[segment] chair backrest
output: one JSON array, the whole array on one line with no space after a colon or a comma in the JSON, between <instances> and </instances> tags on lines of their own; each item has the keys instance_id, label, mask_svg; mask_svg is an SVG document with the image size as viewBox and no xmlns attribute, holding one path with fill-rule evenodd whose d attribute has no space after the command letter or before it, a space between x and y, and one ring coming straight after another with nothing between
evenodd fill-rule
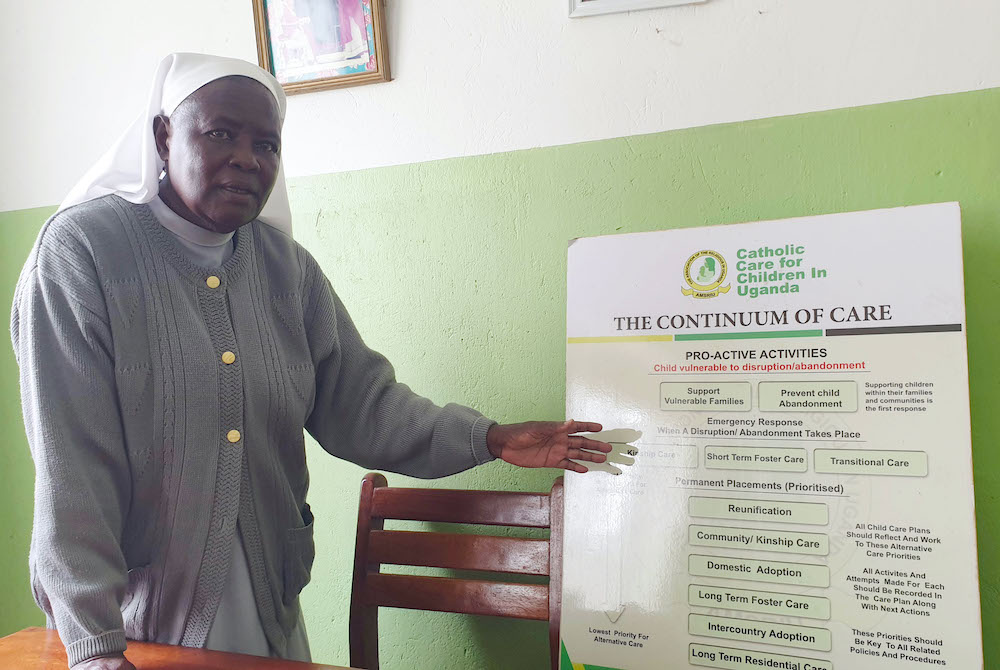
<instances>
[{"instance_id":1,"label":"chair backrest","mask_svg":"<svg viewBox=\"0 0 1000 670\"><path fill-rule=\"evenodd\" d=\"M556 479L549 494L389 487L384 475L369 472L362 481L349 626L351 667L378 670L378 607L392 607L508 617L549 621L550 659L552 670L558 670L559 628L563 527L563 478ZM550 528L549 540L433 532L384 530L385 519L536 528ZM531 584L444 577L381 573L381 564L433 567L502 573L549 576L549 584Z\"/></svg>"}]
</instances>

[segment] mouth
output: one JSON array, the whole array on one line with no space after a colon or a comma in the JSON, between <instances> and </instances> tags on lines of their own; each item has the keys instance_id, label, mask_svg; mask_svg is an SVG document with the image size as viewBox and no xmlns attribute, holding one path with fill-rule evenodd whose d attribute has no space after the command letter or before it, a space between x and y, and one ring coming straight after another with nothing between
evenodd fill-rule
<instances>
[{"instance_id":1,"label":"mouth","mask_svg":"<svg viewBox=\"0 0 1000 670\"><path fill-rule=\"evenodd\" d=\"M219 187L222 190L239 196L256 198L257 196L256 190L244 184L224 184Z\"/></svg>"}]
</instances>

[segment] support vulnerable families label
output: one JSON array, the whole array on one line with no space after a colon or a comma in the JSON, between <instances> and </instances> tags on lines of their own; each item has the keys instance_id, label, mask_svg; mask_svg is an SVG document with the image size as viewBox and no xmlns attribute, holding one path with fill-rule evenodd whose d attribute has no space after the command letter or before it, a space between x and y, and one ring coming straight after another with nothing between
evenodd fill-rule
<instances>
[{"instance_id":1,"label":"support vulnerable families label","mask_svg":"<svg viewBox=\"0 0 1000 670\"><path fill-rule=\"evenodd\" d=\"M612 462L584 475L567 473L561 636L562 670L647 670L684 667L804 670L899 670L926 667L981 670L983 665L973 493L960 213L957 202L779 221L577 239L568 248L567 416L603 422L607 441L619 443Z\"/></svg>"}]
</instances>

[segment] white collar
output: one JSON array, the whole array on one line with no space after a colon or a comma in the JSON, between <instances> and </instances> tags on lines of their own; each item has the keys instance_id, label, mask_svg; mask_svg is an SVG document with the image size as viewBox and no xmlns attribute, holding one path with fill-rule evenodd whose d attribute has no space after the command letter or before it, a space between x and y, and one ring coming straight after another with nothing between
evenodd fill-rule
<instances>
[{"instance_id":1,"label":"white collar","mask_svg":"<svg viewBox=\"0 0 1000 670\"><path fill-rule=\"evenodd\" d=\"M197 245L209 247L218 247L228 244L233 236L232 232L223 234L206 229L185 219L168 207L157 194L148 204L161 225L180 238Z\"/></svg>"}]
</instances>

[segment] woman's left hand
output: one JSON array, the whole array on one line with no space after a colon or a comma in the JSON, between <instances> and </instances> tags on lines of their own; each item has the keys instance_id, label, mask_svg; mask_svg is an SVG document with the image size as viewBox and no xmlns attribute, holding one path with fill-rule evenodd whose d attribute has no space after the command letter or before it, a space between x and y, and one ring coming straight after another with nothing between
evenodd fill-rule
<instances>
[{"instance_id":1,"label":"woman's left hand","mask_svg":"<svg viewBox=\"0 0 1000 670\"><path fill-rule=\"evenodd\" d=\"M588 468L574 461L604 462L612 448L610 444L574 434L580 432L599 432L603 427L597 423L568 420L564 422L552 422L536 421L514 424L492 426L487 433L487 446L494 456L514 465L531 468L549 467L571 470L578 472L587 472Z\"/></svg>"}]
</instances>

